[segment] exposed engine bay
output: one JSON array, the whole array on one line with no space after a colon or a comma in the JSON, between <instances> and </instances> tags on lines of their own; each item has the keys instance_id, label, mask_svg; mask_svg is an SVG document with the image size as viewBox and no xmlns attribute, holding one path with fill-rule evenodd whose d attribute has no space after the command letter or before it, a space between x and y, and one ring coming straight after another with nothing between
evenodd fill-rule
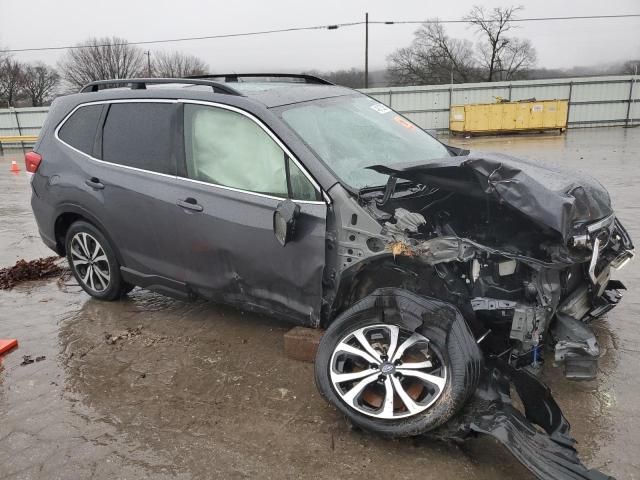
<instances>
[{"instance_id":1,"label":"exposed engine bay","mask_svg":"<svg viewBox=\"0 0 640 480\"><path fill-rule=\"evenodd\" d=\"M554 363L564 364L566 377L577 380L594 378L597 369L598 345L588 323L611 309L621 299L624 286L610 274L633 257L633 245L627 233L613 213L607 191L595 180L545 168L503 155L483 155L482 157L458 156L438 162L391 169L382 165L371 169L390 174L385 190L362 191L358 201L382 227L381 237L368 239L367 246L371 252L392 253L396 261L404 257L431 269L445 286L447 299L458 305L485 352L509 360L511 366L539 370L544 360L544 346L555 347ZM427 292L441 298L437 292Z\"/></svg>"},{"instance_id":2,"label":"exposed engine bay","mask_svg":"<svg viewBox=\"0 0 640 480\"><path fill-rule=\"evenodd\" d=\"M325 269L325 304L331 306L329 318L346 305L351 306L344 315L346 320L366 307L374 310L373 317L394 323L419 313L423 323L441 324L442 311L433 305L453 306L467 328L470 341L482 357L480 382L465 407L431 435L447 439L467 439L473 432L493 436L540 479L566 480L579 478L593 480L612 478L596 470L590 470L579 461L569 424L540 376L545 361L564 368L565 377L576 381L595 378L600 348L589 323L612 309L622 299L623 283L610 277L633 257L633 242L615 215L606 188L588 176L499 154L475 154L450 148L452 156L423 163L368 167L389 176L385 187L362 188L349 198L337 188L330 194L343 197L334 212L335 225L329 224L326 242L328 263ZM464 347L469 363L464 372L477 371L472 348ZM427 307L402 306L412 294ZM525 411L515 408L511 391L516 389ZM347 375L363 375L358 370Z\"/></svg>"}]
</instances>

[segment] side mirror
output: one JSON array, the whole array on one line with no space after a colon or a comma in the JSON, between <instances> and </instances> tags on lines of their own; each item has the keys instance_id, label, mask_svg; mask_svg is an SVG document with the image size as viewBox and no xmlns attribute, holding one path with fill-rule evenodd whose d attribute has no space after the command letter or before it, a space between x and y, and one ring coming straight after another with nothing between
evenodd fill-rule
<instances>
[{"instance_id":1,"label":"side mirror","mask_svg":"<svg viewBox=\"0 0 640 480\"><path fill-rule=\"evenodd\" d=\"M281 245L284 246L293 238L295 231L296 218L299 216L300 210L300 206L295 203L292 200L288 199L278 204L278 205L274 213L273 220L273 228L276 238Z\"/></svg>"}]
</instances>

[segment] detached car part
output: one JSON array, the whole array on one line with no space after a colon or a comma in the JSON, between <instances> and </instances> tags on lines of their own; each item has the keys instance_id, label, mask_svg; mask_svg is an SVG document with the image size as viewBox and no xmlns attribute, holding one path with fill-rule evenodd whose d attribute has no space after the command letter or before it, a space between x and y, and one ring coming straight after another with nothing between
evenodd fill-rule
<instances>
[{"instance_id":1,"label":"detached car part","mask_svg":"<svg viewBox=\"0 0 640 480\"><path fill-rule=\"evenodd\" d=\"M516 369L494 356L486 361L481 383L476 392L474 397L460 417L454 419L448 427L453 437L462 436L466 433L474 432L491 436L500 442L526 467L539 479L574 480L578 479L595 480L605 480L614 478L595 470L586 468L579 459L575 447L576 441L570 434L570 426L551 394L550 389L528 371ZM524 414L514 407L511 397L510 388L513 384L524 407Z\"/></svg>"}]
</instances>

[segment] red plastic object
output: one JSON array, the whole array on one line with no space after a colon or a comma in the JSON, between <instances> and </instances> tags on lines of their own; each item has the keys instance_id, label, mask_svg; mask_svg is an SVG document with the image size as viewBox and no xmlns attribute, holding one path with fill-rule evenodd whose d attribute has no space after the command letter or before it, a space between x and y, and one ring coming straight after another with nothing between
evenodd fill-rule
<instances>
[{"instance_id":1,"label":"red plastic object","mask_svg":"<svg viewBox=\"0 0 640 480\"><path fill-rule=\"evenodd\" d=\"M17 339L0 339L0 355L5 353L18 346L18 342Z\"/></svg>"}]
</instances>

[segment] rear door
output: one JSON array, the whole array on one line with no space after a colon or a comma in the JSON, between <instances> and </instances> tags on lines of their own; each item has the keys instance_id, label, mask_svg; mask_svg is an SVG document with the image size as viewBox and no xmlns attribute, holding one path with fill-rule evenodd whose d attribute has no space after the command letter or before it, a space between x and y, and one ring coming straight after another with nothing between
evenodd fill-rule
<instances>
[{"instance_id":1,"label":"rear door","mask_svg":"<svg viewBox=\"0 0 640 480\"><path fill-rule=\"evenodd\" d=\"M178 210L175 201L177 194L176 185L177 151L181 141L178 135L178 102L171 100L129 100L109 103L96 147L99 162L88 182L89 187L101 192L104 204L101 218L112 240L120 252L126 273L135 276L136 283L163 291L167 288L183 289L184 270L180 258L175 258L178 251L173 220Z\"/></svg>"},{"instance_id":2,"label":"rear door","mask_svg":"<svg viewBox=\"0 0 640 480\"><path fill-rule=\"evenodd\" d=\"M185 102L183 116L185 168L177 180L181 193L182 214L176 224L177 237L183 242L187 284L206 296L272 313L277 313L305 324L315 325L319 322L322 291L322 278L325 256L326 204L317 185L292 156L291 152L258 120L244 111L228 106ZM294 239L282 247L273 234L273 216L277 206L287 198L294 200L301 208Z\"/></svg>"}]
</instances>

